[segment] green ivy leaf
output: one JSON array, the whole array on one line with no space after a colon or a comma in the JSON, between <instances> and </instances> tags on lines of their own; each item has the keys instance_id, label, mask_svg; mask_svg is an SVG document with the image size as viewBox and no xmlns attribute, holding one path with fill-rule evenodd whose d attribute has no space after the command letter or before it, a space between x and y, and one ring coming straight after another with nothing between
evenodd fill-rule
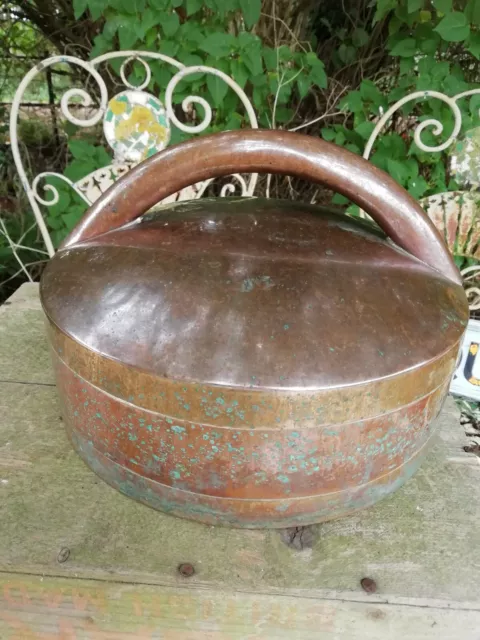
<instances>
[{"instance_id":1,"label":"green ivy leaf","mask_svg":"<svg viewBox=\"0 0 480 640\"><path fill-rule=\"evenodd\" d=\"M433 79L443 79L447 77L450 73L450 64L446 61L440 61L431 59L432 63L429 68L429 71Z\"/></svg>"},{"instance_id":2,"label":"green ivy leaf","mask_svg":"<svg viewBox=\"0 0 480 640\"><path fill-rule=\"evenodd\" d=\"M197 22L193 20L189 20L183 24L180 28L179 33L177 33L177 39L183 42L188 41L193 43L197 45L205 41L205 34L199 27Z\"/></svg>"},{"instance_id":3,"label":"green ivy leaf","mask_svg":"<svg viewBox=\"0 0 480 640\"><path fill-rule=\"evenodd\" d=\"M316 85L320 88L323 89L327 87L327 77L324 66L323 62L315 56L315 63L311 63L311 69L308 77L311 82Z\"/></svg>"},{"instance_id":4,"label":"green ivy leaf","mask_svg":"<svg viewBox=\"0 0 480 640\"><path fill-rule=\"evenodd\" d=\"M111 0L111 5L115 11L120 12L124 14L135 15L136 11L136 0ZM104 0L103 2L104 9L107 3ZM100 0L94 0L95 2Z\"/></svg>"},{"instance_id":5,"label":"green ivy leaf","mask_svg":"<svg viewBox=\"0 0 480 640\"><path fill-rule=\"evenodd\" d=\"M401 136L395 133L391 133L382 137L381 144L381 148L386 152L387 157L394 158L398 158L405 159L406 151L405 144Z\"/></svg>"},{"instance_id":6,"label":"green ivy leaf","mask_svg":"<svg viewBox=\"0 0 480 640\"><path fill-rule=\"evenodd\" d=\"M360 215L360 207L357 205L351 204L346 210L345 212L349 214L350 216L355 217L359 217Z\"/></svg>"},{"instance_id":7,"label":"green ivy leaf","mask_svg":"<svg viewBox=\"0 0 480 640\"><path fill-rule=\"evenodd\" d=\"M88 0L88 6L91 16L94 21L99 19L102 16L105 9L105 4L104 0Z\"/></svg>"},{"instance_id":8,"label":"green ivy leaf","mask_svg":"<svg viewBox=\"0 0 480 640\"><path fill-rule=\"evenodd\" d=\"M238 44L241 49L252 48L250 47L255 47L260 48L262 43L259 37L252 33L245 31L241 31L238 36Z\"/></svg>"},{"instance_id":9,"label":"green ivy leaf","mask_svg":"<svg viewBox=\"0 0 480 640\"><path fill-rule=\"evenodd\" d=\"M51 214L47 216L46 221L48 225L49 229L58 230L63 228L64 227L64 223L61 217L59 217L55 216Z\"/></svg>"},{"instance_id":10,"label":"green ivy leaf","mask_svg":"<svg viewBox=\"0 0 480 640\"><path fill-rule=\"evenodd\" d=\"M421 176L416 177L412 178L408 181L407 187L410 194L416 199L420 199L424 195L428 188L428 184L425 179Z\"/></svg>"},{"instance_id":11,"label":"green ivy leaf","mask_svg":"<svg viewBox=\"0 0 480 640\"><path fill-rule=\"evenodd\" d=\"M336 134L334 130L330 128L326 127L321 129L321 134L323 139L327 141L333 141L335 137Z\"/></svg>"},{"instance_id":12,"label":"green ivy leaf","mask_svg":"<svg viewBox=\"0 0 480 640\"><path fill-rule=\"evenodd\" d=\"M97 146L95 156L95 161L97 168L102 168L112 163L112 159L106 150L103 146Z\"/></svg>"},{"instance_id":13,"label":"green ivy leaf","mask_svg":"<svg viewBox=\"0 0 480 640\"><path fill-rule=\"evenodd\" d=\"M198 11L203 7L203 1L201 0L187 0L186 4L186 8L187 16L190 16L194 14Z\"/></svg>"},{"instance_id":14,"label":"green ivy leaf","mask_svg":"<svg viewBox=\"0 0 480 640\"><path fill-rule=\"evenodd\" d=\"M393 179L397 181L400 185L405 185L408 179L409 175L408 169L405 164L397 160L388 157L387 162L387 170Z\"/></svg>"},{"instance_id":15,"label":"green ivy leaf","mask_svg":"<svg viewBox=\"0 0 480 640\"><path fill-rule=\"evenodd\" d=\"M363 150L363 143L361 148L356 144L349 142L344 145L346 149L347 149L360 156Z\"/></svg>"},{"instance_id":16,"label":"green ivy leaf","mask_svg":"<svg viewBox=\"0 0 480 640\"><path fill-rule=\"evenodd\" d=\"M301 73L297 78L297 86L300 98L302 99L308 94L311 87L311 83L310 78Z\"/></svg>"},{"instance_id":17,"label":"green ivy leaf","mask_svg":"<svg viewBox=\"0 0 480 640\"><path fill-rule=\"evenodd\" d=\"M363 80L360 86L360 94L363 100L367 100L373 103L374 106L378 107L383 101L383 97L381 93L373 81L369 80Z\"/></svg>"},{"instance_id":18,"label":"green ivy leaf","mask_svg":"<svg viewBox=\"0 0 480 640\"><path fill-rule=\"evenodd\" d=\"M457 181L453 178L451 178L448 183L447 188L448 191L456 191L460 189L460 186Z\"/></svg>"},{"instance_id":19,"label":"green ivy leaf","mask_svg":"<svg viewBox=\"0 0 480 640\"><path fill-rule=\"evenodd\" d=\"M234 112L229 118L225 126L226 131L227 130L235 130L240 129L243 123L243 118L241 114Z\"/></svg>"},{"instance_id":20,"label":"green ivy leaf","mask_svg":"<svg viewBox=\"0 0 480 640\"><path fill-rule=\"evenodd\" d=\"M355 28L352 34L352 41L354 45L358 48L364 46L369 41L369 37L365 29L361 28Z\"/></svg>"},{"instance_id":21,"label":"green ivy leaf","mask_svg":"<svg viewBox=\"0 0 480 640\"><path fill-rule=\"evenodd\" d=\"M470 23L476 26L480 26L480 0L469 0L465 8L465 15Z\"/></svg>"},{"instance_id":22,"label":"green ivy leaf","mask_svg":"<svg viewBox=\"0 0 480 640\"><path fill-rule=\"evenodd\" d=\"M265 74L261 73L261 74L255 76L251 76L250 79L252 86L256 87L265 86L267 83L267 78Z\"/></svg>"},{"instance_id":23,"label":"green ivy leaf","mask_svg":"<svg viewBox=\"0 0 480 640\"><path fill-rule=\"evenodd\" d=\"M278 106L276 110L276 122L284 125L290 121L293 117L294 113L293 109L286 107L282 106Z\"/></svg>"},{"instance_id":24,"label":"green ivy leaf","mask_svg":"<svg viewBox=\"0 0 480 640\"><path fill-rule=\"evenodd\" d=\"M394 15L390 19L388 23L388 31L389 35L393 35L397 33L403 25L403 22L398 18Z\"/></svg>"},{"instance_id":25,"label":"green ivy leaf","mask_svg":"<svg viewBox=\"0 0 480 640\"><path fill-rule=\"evenodd\" d=\"M217 4L216 10L218 11L219 16L223 18L230 12L236 11L239 8L237 0L220 0Z\"/></svg>"},{"instance_id":26,"label":"green ivy leaf","mask_svg":"<svg viewBox=\"0 0 480 640\"><path fill-rule=\"evenodd\" d=\"M90 52L90 59L93 59L98 56L112 49L112 42L111 38L107 38L102 34L97 35L94 40L94 45Z\"/></svg>"},{"instance_id":27,"label":"green ivy leaf","mask_svg":"<svg viewBox=\"0 0 480 640\"><path fill-rule=\"evenodd\" d=\"M448 42L460 42L464 40L469 36L470 28L467 22L467 19L464 13L454 11L445 15L445 16L440 22L434 30L439 33L442 38Z\"/></svg>"},{"instance_id":28,"label":"green ivy leaf","mask_svg":"<svg viewBox=\"0 0 480 640\"><path fill-rule=\"evenodd\" d=\"M118 28L120 25L123 17L119 14L109 16L106 20L102 33L102 35L109 39L113 38L117 32Z\"/></svg>"},{"instance_id":29,"label":"green ivy leaf","mask_svg":"<svg viewBox=\"0 0 480 640\"><path fill-rule=\"evenodd\" d=\"M173 127L171 131L170 146L178 144L181 142L188 140L192 137L191 134L182 131L176 127Z\"/></svg>"},{"instance_id":30,"label":"green ivy leaf","mask_svg":"<svg viewBox=\"0 0 480 640\"><path fill-rule=\"evenodd\" d=\"M230 52L234 39L233 35L217 32L210 35L203 39L203 42L200 44L199 48L215 58L221 58L227 56Z\"/></svg>"},{"instance_id":31,"label":"green ivy leaf","mask_svg":"<svg viewBox=\"0 0 480 640\"><path fill-rule=\"evenodd\" d=\"M75 159L66 167L65 172L66 177L75 182L83 178L93 171L98 169L93 160L88 160L83 161L78 159Z\"/></svg>"},{"instance_id":32,"label":"green ivy leaf","mask_svg":"<svg viewBox=\"0 0 480 640\"><path fill-rule=\"evenodd\" d=\"M354 60L356 56L356 51L355 47L347 45L343 42L338 49L338 55L340 59L344 64L348 64Z\"/></svg>"},{"instance_id":33,"label":"green ivy leaf","mask_svg":"<svg viewBox=\"0 0 480 640\"><path fill-rule=\"evenodd\" d=\"M137 40L138 39L136 29L136 21L132 20L124 19L120 24L118 28L118 33L120 45L120 48L126 50L131 49Z\"/></svg>"},{"instance_id":34,"label":"green ivy leaf","mask_svg":"<svg viewBox=\"0 0 480 640\"><path fill-rule=\"evenodd\" d=\"M446 173L445 168L442 162L436 162L430 174L431 185L433 184L437 194L443 192L447 190L446 181Z\"/></svg>"},{"instance_id":35,"label":"green ivy leaf","mask_svg":"<svg viewBox=\"0 0 480 640\"><path fill-rule=\"evenodd\" d=\"M154 9L158 11L162 11L166 9L169 3L169 0L149 0L149 5Z\"/></svg>"},{"instance_id":36,"label":"green ivy leaf","mask_svg":"<svg viewBox=\"0 0 480 640\"><path fill-rule=\"evenodd\" d=\"M263 47L263 56L266 67L268 71L276 71L277 67L277 55L276 50L269 47ZM315 55L315 59L317 59L316 57Z\"/></svg>"},{"instance_id":37,"label":"green ivy leaf","mask_svg":"<svg viewBox=\"0 0 480 640\"><path fill-rule=\"evenodd\" d=\"M161 39L159 45L160 51L165 55L172 57L176 55L179 49L179 45L177 41Z\"/></svg>"},{"instance_id":38,"label":"green ivy leaf","mask_svg":"<svg viewBox=\"0 0 480 640\"><path fill-rule=\"evenodd\" d=\"M262 56L259 48L255 47L251 47L244 50L243 54L242 59L245 65L250 71L253 75L257 75L263 73L263 65Z\"/></svg>"},{"instance_id":39,"label":"green ivy leaf","mask_svg":"<svg viewBox=\"0 0 480 640\"><path fill-rule=\"evenodd\" d=\"M446 14L452 11L452 0L435 0L435 1L434 5L437 12L438 13Z\"/></svg>"},{"instance_id":40,"label":"green ivy leaf","mask_svg":"<svg viewBox=\"0 0 480 640\"><path fill-rule=\"evenodd\" d=\"M471 115L477 118L477 120L480 115L480 94L477 94L472 96L469 102L469 107Z\"/></svg>"},{"instance_id":41,"label":"green ivy leaf","mask_svg":"<svg viewBox=\"0 0 480 640\"><path fill-rule=\"evenodd\" d=\"M162 93L166 88L169 82L172 77L172 72L169 67L164 62L158 61L153 61L150 65L153 75L155 82Z\"/></svg>"},{"instance_id":42,"label":"green ivy leaf","mask_svg":"<svg viewBox=\"0 0 480 640\"><path fill-rule=\"evenodd\" d=\"M231 74L233 78L239 85L243 90L249 78L248 70L242 61L235 59L230 62L231 70Z\"/></svg>"},{"instance_id":43,"label":"green ivy leaf","mask_svg":"<svg viewBox=\"0 0 480 640\"><path fill-rule=\"evenodd\" d=\"M400 74L403 75L407 74L412 71L415 65L415 61L413 57L409 58L402 58L400 61L399 70L400 68Z\"/></svg>"},{"instance_id":44,"label":"green ivy leaf","mask_svg":"<svg viewBox=\"0 0 480 640\"><path fill-rule=\"evenodd\" d=\"M71 231L79 221L83 215L83 210L79 206L75 207L71 207L69 211L62 215L62 219L68 231Z\"/></svg>"},{"instance_id":45,"label":"green ivy leaf","mask_svg":"<svg viewBox=\"0 0 480 640\"><path fill-rule=\"evenodd\" d=\"M267 98L269 91L267 87L254 87L252 95L254 104L257 109L261 113L265 108L265 102Z\"/></svg>"},{"instance_id":46,"label":"green ivy leaf","mask_svg":"<svg viewBox=\"0 0 480 640\"><path fill-rule=\"evenodd\" d=\"M356 128L355 126L355 131L361 136L363 140L368 140L375 126L373 122L367 121L365 121L357 126Z\"/></svg>"},{"instance_id":47,"label":"green ivy leaf","mask_svg":"<svg viewBox=\"0 0 480 640\"><path fill-rule=\"evenodd\" d=\"M66 121L65 122L63 126L64 130L68 137L73 137L79 131L80 127L70 122Z\"/></svg>"},{"instance_id":48,"label":"green ivy leaf","mask_svg":"<svg viewBox=\"0 0 480 640\"><path fill-rule=\"evenodd\" d=\"M424 0L408 0L407 5L407 9L409 14L413 13L421 9L423 9L424 4Z\"/></svg>"},{"instance_id":49,"label":"green ivy leaf","mask_svg":"<svg viewBox=\"0 0 480 640\"><path fill-rule=\"evenodd\" d=\"M57 218L57 221L60 217L60 223L61 225L61 220L60 216L67 210L71 203L71 195L67 189L61 187L67 186L62 183L60 185L58 180L51 179L46 182L50 184L55 188L56 188L59 196L58 201L56 204L49 207L48 210L49 215L53 218ZM61 228L53 224L52 224L52 228Z\"/></svg>"},{"instance_id":50,"label":"green ivy leaf","mask_svg":"<svg viewBox=\"0 0 480 640\"><path fill-rule=\"evenodd\" d=\"M373 21L374 24L379 21L383 19L390 11L394 10L397 6L397 0L377 0L376 6L376 10Z\"/></svg>"},{"instance_id":51,"label":"green ivy leaf","mask_svg":"<svg viewBox=\"0 0 480 640\"><path fill-rule=\"evenodd\" d=\"M181 62L188 67L199 66L203 65L203 61L201 57L197 55L193 54L188 54L181 57ZM188 82L196 82L204 78L205 74L204 72L199 72L188 76Z\"/></svg>"},{"instance_id":52,"label":"green ivy leaf","mask_svg":"<svg viewBox=\"0 0 480 640\"><path fill-rule=\"evenodd\" d=\"M416 40L412 38L407 38L398 42L397 42L390 52L390 55L394 56L407 57L413 57L417 52L417 47Z\"/></svg>"},{"instance_id":53,"label":"green ivy leaf","mask_svg":"<svg viewBox=\"0 0 480 640\"><path fill-rule=\"evenodd\" d=\"M345 97L339 104L340 109L346 109L354 113L358 112L363 111L363 101L361 95L359 91L350 91Z\"/></svg>"},{"instance_id":54,"label":"green ivy leaf","mask_svg":"<svg viewBox=\"0 0 480 640\"><path fill-rule=\"evenodd\" d=\"M240 0L239 2L240 6L247 28L253 27L258 21L260 17L261 9L261 0Z\"/></svg>"},{"instance_id":55,"label":"green ivy leaf","mask_svg":"<svg viewBox=\"0 0 480 640\"><path fill-rule=\"evenodd\" d=\"M471 33L469 39L467 49L477 60L480 60L480 33Z\"/></svg>"},{"instance_id":56,"label":"green ivy leaf","mask_svg":"<svg viewBox=\"0 0 480 640\"><path fill-rule=\"evenodd\" d=\"M156 45L157 38L159 37L159 34L156 28L152 27L152 28L148 30L146 34L144 39L145 41L145 47L154 51L158 50L158 47L154 45Z\"/></svg>"},{"instance_id":57,"label":"green ivy leaf","mask_svg":"<svg viewBox=\"0 0 480 640\"><path fill-rule=\"evenodd\" d=\"M184 0L170 0L171 2L172 7L176 8L182 5L183 1Z\"/></svg>"},{"instance_id":58,"label":"green ivy leaf","mask_svg":"<svg viewBox=\"0 0 480 640\"><path fill-rule=\"evenodd\" d=\"M180 25L179 17L176 12L172 12L172 13L162 16L161 23L164 32L167 37L174 35L177 31Z\"/></svg>"},{"instance_id":59,"label":"green ivy leaf","mask_svg":"<svg viewBox=\"0 0 480 640\"><path fill-rule=\"evenodd\" d=\"M350 200L344 196L340 194L337 193L332 197L331 202L333 204L343 205L350 202Z\"/></svg>"},{"instance_id":60,"label":"green ivy leaf","mask_svg":"<svg viewBox=\"0 0 480 640\"><path fill-rule=\"evenodd\" d=\"M73 139L68 142L68 147L70 152L74 158L82 160L88 158L94 158L96 151L95 145L83 140L77 140Z\"/></svg>"},{"instance_id":61,"label":"green ivy leaf","mask_svg":"<svg viewBox=\"0 0 480 640\"><path fill-rule=\"evenodd\" d=\"M211 74L207 74L207 86L212 97L214 105L217 107L220 106L228 90L228 85L220 78Z\"/></svg>"},{"instance_id":62,"label":"green ivy leaf","mask_svg":"<svg viewBox=\"0 0 480 640\"><path fill-rule=\"evenodd\" d=\"M88 0L73 0L74 17L77 19L84 13L87 8Z\"/></svg>"},{"instance_id":63,"label":"green ivy leaf","mask_svg":"<svg viewBox=\"0 0 480 640\"><path fill-rule=\"evenodd\" d=\"M445 78L443 87L446 92L450 95L455 95L464 91L468 90L469 86L466 82L456 77L452 73ZM447 107L446 113L451 115L451 112Z\"/></svg>"},{"instance_id":64,"label":"green ivy leaf","mask_svg":"<svg viewBox=\"0 0 480 640\"><path fill-rule=\"evenodd\" d=\"M409 157L404 161L407 170L408 170L409 174L409 178L415 179L414 178L418 177L419 173L418 172L418 162L413 158ZM404 147L404 145L401 146Z\"/></svg>"},{"instance_id":65,"label":"green ivy leaf","mask_svg":"<svg viewBox=\"0 0 480 640\"><path fill-rule=\"evenodd\" d=\"M409 14L407 9L406 2L396 2L395 15L396 17L401 20L402 24L406 24L407 26L411 26L415 20L416 16L413 14Z\"/></svg>"},{"instance_id":66,"label":"green ivy leaf","mask_svg":"<svg viewBox=\"0 0 480 640\"><path fill-rule=\"evenodd\" d=\"M283 62L289 62L293 57L293 53L289 46L285 45L281 45L278 49L278 52L279 60Z\"/></svg>"},{"instance_id":67,"label":"green ivy leaf","mask_svg":"<svg viewBox=\"0 0 480 640\"><path fill-rule=\"evenodd\" d=\"M432 33L432 37L420 40L419 46L421 51L429 55L433 55L437 52L440 38L437 34Z\"/></svg>"},{"instance_id":68,"label":"green ivy leaf","mask_svg":"<svg viewBox=\"0 0 480 640\"><path fill-rule=\"evenodd\" d=\"M142 14L141 19L136 22L136 31L138 39L143 39L146 33L153 27L157 25L159 21L159 17L157 13L152 10L151 8L147 8Z\"/></svg>"},{"instance_id":69,"label":"green ivy leaf","mask_svg":"<svg viewBox=\"0 0 480 640\"><path fill-rule=\"evenodd\" d=\"M434 58L432 57L425 56L418 61L418 71L420 75L422 75L429 74L436 62Z\"/></svg>"}]
</instances>

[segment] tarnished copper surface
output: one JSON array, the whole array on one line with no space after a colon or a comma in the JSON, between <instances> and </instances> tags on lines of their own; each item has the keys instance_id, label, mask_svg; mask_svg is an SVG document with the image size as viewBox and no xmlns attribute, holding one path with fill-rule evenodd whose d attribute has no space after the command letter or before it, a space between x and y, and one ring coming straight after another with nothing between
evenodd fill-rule
<instances>
[{"instance_id":1,"label":"tarnished copper surface","mask_svg":"<svg viewBox=\"0 0 480 640\"><path fill-rule=\"evenodd\" d=\"M332 518L372 503L401 485L416 469L427 450L434 420L445 397L468 315L467 302L448 253L422 211L399 186L369 164L322 141L278 132L236 132L181 145L146 162L96 204L44 272L41 289L68 434L82 458L105 480L128 495L159 509L206 522L251 527L293 526ZM395 245L373 226L323 209L297 203L234 198L177 204L130 222L167 192L212 175L263 168L321 180L354 198L414 257Z\"/></svg>"},{"instance_id":2,"label":"tarnished copper surface","mask_svg":"<svg viewBox=\"0 0 480 640\"><path fill-rule=\"evenodd\" d=\"M453 369L458 355L458 344L454 344L448 352L426 365L402 373L402 385L398 384L398 376L390 376L378 381L350 386L304 391L291 391L285 388L284 393L273 394L272 390L251 387L220 387L224 403L217 402L219 385L209 384L196 384L187 404L184 399L185 380L171 380L137 369L133 369L120 361L112 360L81 345L50 325L49 332L53 348L65 364L82 378L111 395L142 408L183 421L198 422L204 421L214 425L226 424L231 427L248 425L289 424L319 425L347 421L353 414L359 419L392 411L426 395L442 385Z\"/></svg>"}]
</instances>

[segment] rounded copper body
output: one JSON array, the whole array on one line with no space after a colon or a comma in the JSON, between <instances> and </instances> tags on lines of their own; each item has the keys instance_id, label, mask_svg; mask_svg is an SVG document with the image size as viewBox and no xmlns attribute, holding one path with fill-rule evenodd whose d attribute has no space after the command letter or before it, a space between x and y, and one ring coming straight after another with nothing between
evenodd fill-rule
<instances>
[{"instance_id":1,"label":"rounded copper body","mask_svg":"<svg viewBox=\"0 0 480 640\"><path fill-rule=\"evenodd\" d=\"M93 233L89 217L45 269L41 288L66 426L73 444L86 463L106 481L124 493L162 511L215 524L249 527L285 527L323 521L370 504L399 487L418 467L432 438L432 423L446 395L468 315L465 295L446 256L443 274L400 248L372 225L316 207L290 202L228 198L171 205L132 223L133 214ZM147 162L98 205L98 211L112 212L141 177ZM227 134L209 140L260 140L284 145L303 137L257 131L257 135ZM368 164L346 155L347 161L368 174ZM152 204L147 197L136 215Z\"/></svg>"}]
</instances>

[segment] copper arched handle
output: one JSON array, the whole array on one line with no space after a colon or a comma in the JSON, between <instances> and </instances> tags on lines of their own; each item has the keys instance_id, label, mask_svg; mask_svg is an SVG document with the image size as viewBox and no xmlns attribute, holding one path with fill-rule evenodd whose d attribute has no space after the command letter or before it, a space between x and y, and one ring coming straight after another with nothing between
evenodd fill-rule
<instances>
[{"instance_id":1,"label":"copper arched handle","mask_svg":"<svg viewBox=\"0 0 480 640\"><path fill-rule=\"evenodd\" d=\"M205 179L238 173L263 172L292 175L320 183L349 198L369 214L395 243L454 282L461 284L460 275L448 250L436 228L415 200L387 174L351 152L321 139L294 133L272 130L244 130L223 133L194 139L167 149L142 163L113 185L100 199L96 201L64 242L62 249L92 238L136 219L159 201L185 187Z\"/></svg>"}]
</instances>

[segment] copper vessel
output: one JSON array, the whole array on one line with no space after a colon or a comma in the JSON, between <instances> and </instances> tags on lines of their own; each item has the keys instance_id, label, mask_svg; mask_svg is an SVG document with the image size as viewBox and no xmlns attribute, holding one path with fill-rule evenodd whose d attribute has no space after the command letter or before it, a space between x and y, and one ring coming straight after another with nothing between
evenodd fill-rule
<instances>
[{"instance_id":1,"label":"copper vessel","mask_svg":"<svg viewBox=\"0 0 480 640\"><path fill-rule=\"evenodd\" d=\"M401 486L417 469L431 444L434 420L448 391L469 309L458 272L439 234L417 203L386 174L350 152L315 138L278 131L238 131L201 138L169 148L135 168L95 203L47 266L40 285L66 428L75 450L100 477L125 494L159 510L208 523L245 527L288 527L323 521L371 504ZM303 203L251 198L204 199L166 206L146 214L156 202L190 184L231 173L265 172L296 175L325 185L357 202L379 225Z\"/></svg>"}]
</instances>

